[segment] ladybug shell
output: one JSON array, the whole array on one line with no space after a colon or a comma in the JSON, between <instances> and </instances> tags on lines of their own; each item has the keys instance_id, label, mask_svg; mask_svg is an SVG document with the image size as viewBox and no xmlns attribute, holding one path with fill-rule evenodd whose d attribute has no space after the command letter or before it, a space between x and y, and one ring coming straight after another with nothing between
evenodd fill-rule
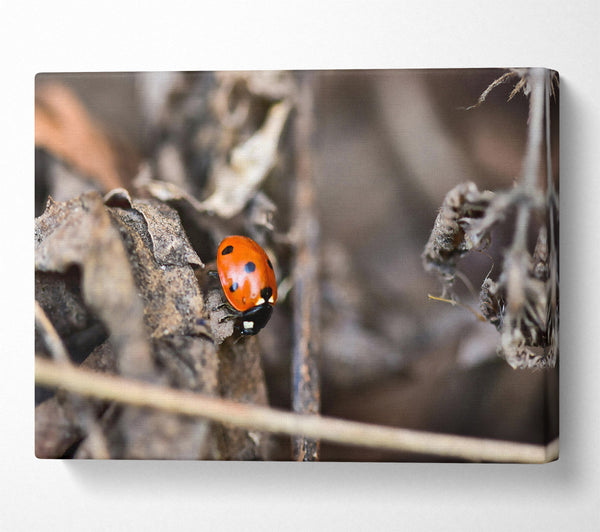
<instances>
[{"instance_id":1,"label":"ladybug shell","mask_svg":"<svg viewBox=\"0 0 600 532\"><path fill-rule=\"evenodd\" d=\"M250 238L242 236L231 236L224 239L219 246L217 253L217 268L221 284L228 301L234 309L240 312L245 312L257 306L267 303L274 304L277 299L277 286L272 264L264 250Z\"/></svg>"}]
</instances>

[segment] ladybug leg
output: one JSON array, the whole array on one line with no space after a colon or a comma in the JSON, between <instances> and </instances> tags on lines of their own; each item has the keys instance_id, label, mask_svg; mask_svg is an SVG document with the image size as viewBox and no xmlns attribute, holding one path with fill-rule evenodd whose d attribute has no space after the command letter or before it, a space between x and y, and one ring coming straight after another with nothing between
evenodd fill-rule
<instances>
[{"instance_id":1,"label":"ladybug leg","mask_svg":"<svg viewBox=\"0 0 600 532\"><path fill-rule=\"evenodd\" d=\"M229 320L237 318L240 316L240 312L234 309L227 303L223 303L212 309L213 312L224 309L227 311L225 315L219 319L218 323L222 323Z\"/></svg>"},{"instance_id":2,"label":"ladybug leg","mask_svg":"<svg viewBox=\"0 0 600 532\"><path fill-rule=\"evenodd\" d=\"M218 278L219 277L218 272L217 270L207 270L206 273L209 276L214 278Z\"/></svg>"}]
</instances>

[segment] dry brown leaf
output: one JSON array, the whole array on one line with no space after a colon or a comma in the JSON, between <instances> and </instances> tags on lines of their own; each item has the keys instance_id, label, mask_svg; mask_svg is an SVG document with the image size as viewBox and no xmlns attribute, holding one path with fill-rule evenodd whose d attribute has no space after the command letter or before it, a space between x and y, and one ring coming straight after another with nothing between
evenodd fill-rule
<instances>
[{"instance_id":1,"label":"dry brown leaf","mask_svg":"<svg viewBox=\"0 0 600 532\"><path fill-rule=\"evenodd\" d=\"M211 180L214 184L214 191L205 201L198 201L186 191L173 183L153 179L142 172L136 180L136 187L163 201L185 200L199 213L214 213L223 218L229 219L238 214L255 195L261 184L275 165L277 160L277 146L292 105L285 101L272 105L262 127L247 140L232 149L230 163L214 163Z\"/></svg>"},{"instance_id":2,"label":"dry brown leaf","mask_svg":"<svg viewBox=\"0 0 600 532\"><path fill-rule=\"evenodd\" d=\"M208 330L204 322L204 313L202 296L190 263L197 265L202 263L192 249L174 211L165 205L158 207L150 203L133 202L136 208L129 209L113 208L108 209L114 223L118 227L133 265L133 275L144 304L144 319L151 336L155 338L171 335L209 336ZM154 239L150 230L151 226L154 231ZM146 216L137 207L145 210Z\"/></svg>"},{"instance_id":3,"label":"dry brown leaf","mask_svg":"<svg viewBox=\"0 0 600 532\"><path fill-rule=\"evenodd\" d=\"M158 367L160 381L172 386L196 390L210 394L216 394L217 378L217 363L216 352L203 316L203 300L191 264L198 265L202 264L190 245L174 210L156 201L134 201L131 209L114 207L108 209L114 224L118 227L132 264L135 281L144 304L145 323L152 338L153 358ZM160 412L152 412L130 407L124 410L117 423L105 429L110 434L124 434L126 439L123 456L129 458L151 458L196 459L204 456L208 427L206 422Z\"/></svg>"},{"instance_id":4,"label":"dry brown leaf","mask_svg":"<svg viewBox=\"0 0 600 532\"><path fill-rule=\"evenodd\" d=\"M182 226L176 211L163 203L153 200L138 200L133 202L133 208L142 214L148 226L148 232L152 241L153 251L156 261L161 265L184 266L190 265L204 267L203 263L191 246Z\"/></svg>"},{"instance_id":5,"label":"dry brown leaf","mask_svg":"<svg viewBox=\"0 0 600 532\"><path fill-rule=\"evenodd\" d=\"M110 339L92 353L86 362L102 365L112 371L165 385L262 405L267 405L266 385L255 338L235 343L223 335L218 354L203 296L193 269L203 265L191 246L175 211L157 200L134 200L124 189L113 191L103 199L96 191L62 204L49 200L46 212L36 220L36 265L40 303L55 312L63 307L70 311L65 316L53 317L62 333L83 330L98 317L104 323ZM269 438L259 433L211 425L203 420L132 407L110 407L98 401L92 409L75 396L60 394L39 405L36 412L37 456L58 457L84 437L74 456L81 458L98 457L98 445L112 457L141 459L266 458ZM227 332L227 324L216 324L217 333ZM74 276L73 264L82 272Z\"/></svg>"},{"instance_id":6,"label":"dry brown leaf","mask_svg":"<svg viewBox=\"0 0 600 532\"><path fill-rule=\"evenodd\" d=\"M108 207L96 191L61 204L50 200L46 210L36 221L36 269L47 285L58 282L58 289L40 288L41 300L52 309L66 304L51 299L68 293L73 312L60 329L67 330L85 327L90 320L89 314L99 317L106 327L115 350L119 373L169 385L213 394L217 393L217 356L203 314L203 300L192 266L203 265L189 244L175 211L156 201L133 201L124 190L106 197ZM209 426L205 421L127 407L113 410L99 421L111 457L193 459L206 457ZM64 423L63 405L41 407L38 427L40 454L58 456L65 450L65 442L73 443L86 431L83 422ZM77 299L78 290L61 289L65 272L70 272L74 264L81 270L81 300ZM94 457L94 438L90 434L77 451L79 457ZM70 409L69 419L76 418L77 406ZM61 434L51 435L56 426Z\"/></svg>"},{"instance_id":7,"label":"dry brown leaf","mask_svg":"<svg viewBox=\"0 0 600 532\"><path fill-rule=\"evenodd\" d=\"M119 365L123 374L144 376L152 373L150 350L144 333L143 322L144 310L137 293L126 252L118 232L113 226L101 196L96 192L90 192L78 198L62 203L56 203L50 198L45 212L35 220L35 271L64 273L69 267L76 265L81 268L83 300L91 311L100 318L111 335L111 340L120 356Z\"/></svg>"},{"instance_id":8,"label":"dry brown leaf","mask_svg":"<svg viewBox=\"0 0 600 532\"><path fill-rule=\"evenodd\" d=\"M208 212L214 212L224 218L231 218L241 211L274 166L276 162L278 143L291 108L290 102L285 101L272 105L262 127L247 140L233 149L231 153L231 160L229 164L217 164L213 171L212 180L215 185L215 192L201 203L201 208Z\"/></svg>"},{"instance_id":9,"label":"dry brown leaf","mask_svg":"<svg viewBox=\"0 0 600 532\"><path fill-rule=\"evenodd\" d=\"M480 192L475 184L470 181L456 186L447 193L436 219L429 239L422 254L423 263L425 270L436 274L444 284L444 289L450 287L455 279L457 263L462 256L485 241L487 233L474 237L470 231L474 223L485 216L487 207L494 198L494 194L489 191Z\"/></svg>"}]
</instances>

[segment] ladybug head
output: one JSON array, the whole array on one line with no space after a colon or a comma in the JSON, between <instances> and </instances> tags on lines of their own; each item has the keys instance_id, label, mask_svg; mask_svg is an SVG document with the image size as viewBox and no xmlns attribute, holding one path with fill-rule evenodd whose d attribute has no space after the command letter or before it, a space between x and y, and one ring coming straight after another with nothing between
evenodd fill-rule
<instances>
[{"instance_id":1,"label":"ladybug head","mask_svg":"<svg viewBox=\"0 0 600 532\"><path fill-rule=\"evenodd\" d=\"M239 330L242 335L256 335L268 322L271 316L273 308L271 304L266 302L257 306L256 306L241 314L238 318L236 324L236 329Z\"/></svg>"}]
</instances>

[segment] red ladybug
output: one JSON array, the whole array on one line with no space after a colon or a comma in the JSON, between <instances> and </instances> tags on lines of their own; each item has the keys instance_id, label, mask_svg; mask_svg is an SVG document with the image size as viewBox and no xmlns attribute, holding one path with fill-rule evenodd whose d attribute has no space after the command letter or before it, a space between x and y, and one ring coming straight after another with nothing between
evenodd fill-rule
<instances>
[{"instance_id":1,"label":"red ladybug","mask_svg":"<svg viewBox=\"0 0 600 532\"><path fill-rule=\"evenodd\" d=\"M233 316L236 317L236 328L244 335L255 335L266 325L271 316L274 305L277 299L277 285L272 263L263 249L250 238L242 236L231 236L226 238L220 243L217 253L217 270L223 290L229 303L234 310Z\"/></svg>"}]
</instances>

